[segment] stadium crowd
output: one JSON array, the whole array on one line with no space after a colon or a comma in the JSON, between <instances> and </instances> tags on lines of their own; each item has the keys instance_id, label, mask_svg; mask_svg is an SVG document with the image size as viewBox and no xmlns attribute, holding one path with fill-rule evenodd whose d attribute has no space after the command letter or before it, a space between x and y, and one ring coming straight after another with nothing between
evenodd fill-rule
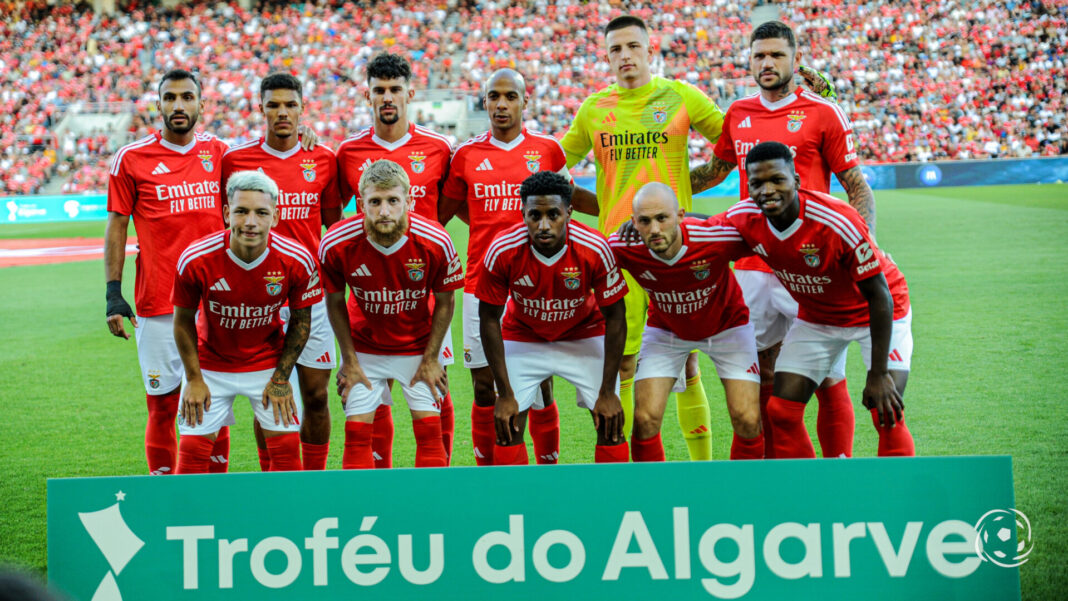
<instances>
[{"instance_id":1,"label":"stadium crowd","mask_svg":"<svg viewBox=\"0 0 1068 601\"><path fill-rule=\"evenodd\" d=\"M171 67L199 69L205 84L204 128L231 143L263 134L263 120L255 105L255 86L270 70L290 70L305 80L309 124L332 146L372 120L362 93L362 68L378 50L395 50L411 58L418 89L444 89L475 96L489 71L508 65L525 74L533 94L527 116L538 128L561 136L585 96L611 81L596 31L623 8L623 4L531 1L434 4L427 1L265 6L250 13L226 4L183 5L174 11L138 6L109 17L70 5L54 7L34 2L4 5L0 22L0 194L33 194L55 175L70 176L63 191L103 191L108 157L120 144L103 142L99 132L83 137L54 134L63 114L85 102L135 113L130 138L156 126L154 83ZM838 3L830 0L805 0L781 6L781 19L796 26L807 63L834 76L841 104L854 120L862 158L868 162L1068 155L1065 96L1068 86L1068 5L1063 3L963 1ZM627 10L648 20L659 34L654 71L695 84L723 106L751 91L746 52L752 3L726 0L671 0L665 5L631 5ZM691 150L696 163L709 159L712 149L696 135ZM579 165L576 172L593 172L590 165Z\"/></svg>"}]
</instances>

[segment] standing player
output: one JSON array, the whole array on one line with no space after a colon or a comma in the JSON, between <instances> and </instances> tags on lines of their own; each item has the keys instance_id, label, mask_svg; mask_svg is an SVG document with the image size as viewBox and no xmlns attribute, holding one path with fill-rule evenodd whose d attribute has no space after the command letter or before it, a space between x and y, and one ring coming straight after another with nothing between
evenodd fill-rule
<instances>
[{"instance_id":1,"label":"standing player","mask_svg":"<svg viewBox=\"0 0 1068 601\"><path fill-rule=\"evenodd\" d=\"M299 143L297 130L303 110L302 86L298 79L288 73L274 73L264 78L260 85L261 110L267 125L267 136L233 147L222 158L221 178L224 186L232 173L247 170L258 170L270 176L280 187L278 203L279 222L274 231L297 241L314 256L317 252L323 226L328 227L341 219L342 211L337 185L336 158L330 147L321 144L305 151ZM305 470L325 470L329 448L330 424L327 387L331 371L335 367L334 340L328 319L324 300L312 308L311 332L297 366L305 417L301 426L302 458ZM270 465L265 442L258 435L261 468ZM282 307L283 321L288 321L289 308Z\"/></svg>"},{"instance_id":2,"label":"standing player","mask_svg":"<svg viewBox=\"0 0 1068 601\"><path fill-rule=\"evenodd\" d=\"M461 262L448 235L440 225L408 210L410 182L403 168L390 160L379 160L364 170L359 186L363 213L336 224L324 237L319 251L328 293L327 302L330 319L341 349L342 361L337 379L346 414L344 469L376 467L372 456L372 423L393 378L400 384L411 411L417 447L415 463L417 467L447 466L449 462L442 439L439 394L447 393L447 383L439 352L454 312L454 291L463 285ZM344 300L346 283L360 311L352 321Z\"/></svg>"},{"instance_id":3,"label":"standing player","mask_svg":"<svg viewBox=\"0 0 1068 601\"><path fill-rule=\"evenodd\" d=\"M279 222L278 187L269 177L257 171L234 172L228 181L224 216L230 228L192 243L179 258L173 292L175 340L185 367L185 383L181 403L179 473L206 473L216 431L234 423L233 402L238 394L249 398L268 443L272 471L301 470L299 433L300 397L291 384L292 371L309 335L312 306L322 300L323 293L315 259L300 243L270 231ZM288 303L292 315L284 334L279 309Z\"/></svg>"},{"instance_id":4,"label":"standing player","mask_svg":"<svg viewBox=\"0 0 1068 601\"><path fill-rule=\"evenodd\" d=\"M411 84L411 68L407 60L396 54L380 53L367 66L367 90L364 94L372 109L374 124L343 141L337 151L339 182L343 204L355 195L360 208L359 185L363 171L377 160L388 159L402 166L408 175L411 185L409 196L412 212L436 221L439 194L448 172L452 146L444 136L409 121L407 107L415 92ZM393 422L389 404L382 404L375 419L374 448L377 467L389 467L392 463ZM443 439L447 453L451 456L454 422L451 395L445 394L441 408ZM446 335L442 351L444 366L454 363L450 334ZM355 302L349 299L350 318L357 319Z\"/></svg>"},{"instance_id":5,"label":"standing player","mask_svg":"<svg viewBox=\"0 0 1068 601\"><path fill-rule=\"evenodd\" d=\"M730 261L751 252L735 230L723 227L719 216L703 222L686 218L671 188L655 181L642 187L633 200L633 223L641 241L625 243L615 233L608 240L620 266L637 275L650 300L649 319L645 327L635 381L635 409L631 444L634 461L663 461L665 457L660 434L661 423L668 396L689 355L696 350L704 351L712 360L725 389L726 402L735 434L731 448L731 459L759 459L764 457L764 440L761 434L757 356L752 325L740 290L730 270Z\"/></svg>"},{"instance_id":6,"label":"standing player","mask_svg":"<svg viewBox=\"0 0 1068 601\"><path fill-rule=\"evenodd\" d=\"M482 344L499 393L494 410L498 442L493 454L495 465L526 464L528 460L522 436L528 409L534 404L542 381L555 375L566 379L577 388L577 404L591 410L597 432L596 462L627 462L629 454L623 431L624 419L618 393L617 376L626 334L624 295L627 290L606 240L593 229L571 220L571 185L566 177L544 170L525 179L520 188L524 221L497 236L485 254L478 292Z\"/></svg>"},{"instance_id":7,"label":"standing player","mask_svg":"<svg viewBox=\"0 0 1068 601\"><path fill-rule=\"evenodd\" d=\"M128 339L123 320L128 317L135 329L138 356L148 404L148 419L145 432L145 451L150 474L172 474L177 457L176 419L183 365L173 337L173 308L171 294L178 257L192 241L222 228L222 198L217 169L227 145L211 135L194 132L203 105L200 83L192 73L177 68L167 72L159 82L157 108L163 119L163 130L125 146L115 155L108 177L108 219L105 236L105 266L107 286L107 323L112 335ZM139 237L135 289L136 316L122 296L121 287L128 227L132 216ZM228 428L221 430L211 453L213 471L225 471L229 450Z\"/></svg>"},{"instance_id":8,"label":"standing player","mask_svg":"<svg viewBox=\"0 0 1068 601\"><path fill-rule=\"evenodd\" d=\"M494 237L502 231L523 221L519 190L523 181L532 174L543 170L559 172L570 179L563 150L555 138L523 128L523 113L527 99L525 80L513 69L502 69L493 73L485 84L485 103L490 116L490 131L471 138L455 150L441 198L439 216L444 224L459 210L465 215L470 227L468 243L468 269L463 297L464 366L471 370L474 398L471 412L472 436L475 457L477 465L492 465L495 430L493 412L496 399L493 377L481 341L477 291L483 256ZM559 450L559 414L552 397L552 379L541 384L541 403L537 403L530 413L530 426L537 463L556 464Z\"/></svg>"},{"instance_id":9,"label":"standing player","mask_svg":"<svg viewBox=\"0 0 1068 601\"><path fill-rule=\"evenodd\" d=\"M780 142L763 142L750 149L745 162L750 197L727 211L727 223L737 229L750 247L757 250L798 304L798 315L787 332L775 366L774 390L767 409L776 457L815 457L814 449L803 421L804 408L816 388L844 358L849 342L859 341L869 371L862 401L871 411L879 436L878 455L915 455L914 442L904 422L902 397L909 372L912 349L911 313L906 282L894 263L875 245L860 214L847 204L827 194L801 189L791 149Z\"/></svg>"},{"instance_id":10,"label":"standing player","mask_svg":"<svg viewBox=\"0 0 1068 601\"><path fill-rule=\"evenodd\" d=\"M587 206L586 196L576 196L576 210L599 214L599 230L606 235L630 218L634 195L641 186L656 180L670 186L685 209L692 208L688 160L689 131L691 126L713 143L720 137L723 114L713 101L688 83L653 76L649 67L653 52L647 27L640 18L628 15L615 18L605 28L607 59L617 82L585 99L562 142L569 167L584 159L592 149L597 166L596 206ZM688 360L686 368L686 389L677 396L679 421L693 460L711 458L710 413L695 354ZM648 303L645 292L631 274L623 271L630 291L626 300L628 327L628 337L620 373L622 399L625 412L630 413L633 406L633 379Z\"/></svg>"},{"instance_id":11,"label":"standing player","mask_svg":"<svg viewBox=\"0 0 1068 601\"><path fill-rule=\"evenodd\" d=\"M830 174L834 173L848 194L849 203L864 217L871 232L875 231L874 196L861 172L849 120L835 103L796 85L794 73L801 60L793 31L782 22L772 21L758 26L750 36L750 71L760 90L759 94L736 101L727 111L722 135L715 147L713 161L695 169L690 179L694 190L701 191L719 183L736 165L740 165L740 194L744 200L748 195L745 167L746 152L761 141L778 141L787 145L794 154L798 172L804 188L826 193L830 190ZM796 304L758 255L735 263L736 276L745 296L756 331L762 376L761 405L767 431L766 405L771 396L775 359L786 331L797 312ZM817 431L824 457L851 456L854 433L854 411L845 380L844 359L816 392L819 403Z\"/></svg>"}]
</instances>

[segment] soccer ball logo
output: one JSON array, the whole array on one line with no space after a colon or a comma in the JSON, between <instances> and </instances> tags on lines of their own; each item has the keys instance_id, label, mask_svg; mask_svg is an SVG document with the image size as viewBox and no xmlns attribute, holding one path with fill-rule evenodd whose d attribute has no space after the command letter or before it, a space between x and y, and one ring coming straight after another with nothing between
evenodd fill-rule
<instances>
[{"instance_id":1,"label":"soccer ball logo","mask_svg":"<svg viewBox=\"0 0 1068 601\"><path fill-rule=\"evenodd\" d=\"M1026 515L1015 509L996 509L988 512L979 519L975 527L976 531L975 547L976 553L981 559L1002 567L1016 567L1025 563L1034 545L1029 521Z\"/></svg>"}]
</instances>

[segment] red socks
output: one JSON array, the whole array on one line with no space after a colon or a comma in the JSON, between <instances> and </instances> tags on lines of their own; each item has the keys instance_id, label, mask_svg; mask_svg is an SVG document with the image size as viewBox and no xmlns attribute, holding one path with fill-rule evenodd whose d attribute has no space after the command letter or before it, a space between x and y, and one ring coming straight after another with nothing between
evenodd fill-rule
<instances>
[{"instance_id":1,"label":"red socks","mask_svg":"<svg viewBox=\"0 0 1068 601\"><path fill-rule=\"evenodd\" d=\"M764 446L765 458L775 458L774 445L774 433L771 427L770 417L768 416L767 409L768 403L773 394L773 385L761 385L759 395L762 429L764 437Z\"/></svg>"},{"instance_id":2,"label":"red socks","mask_svg":"<svg viewBox=\"0 0 1068 601\"><path fill-rule=\"evenodd\" d=\"M472 442L476 465L483 466L494 465L496 433L494 419L494 406L481 407L473 403L471 413Z\"/></svg>"},{"instance_id":3,"label":"red socks","mask_svg":"<svg viewBox=\"0 0 1068 601\"><path fill-rule=\"evenodd\" d=\"M261 448L257 447L259 463L262 472L270 471L270 456L269 452L267 448Z\"/></svg>"},{"instance_id":4,"label":"red socks","mask_svg":"<svg viewBox=\"0 0 1068 601\"><path fill-rule=\"evenodd\" d=\"M371 469L375 467L372 448L373 424L354 421L345 421L345 445L342 462L343 469Z\"/></svg>"},{"instance_id":5,"label":"red socks","mask_svg":"<svg viewBox=\"0 0 1068 601\"><path fill-rule=\"evenodd\" d=\"M297 431L278 435L265 437L271 461L270 471L298 471L302 470L300 455L300 440Z\"/></svg>"},{"instance_id":6,"label":"red socks","mask_svg":"<svg viewBox=\"0 0 1068 601\"><path fill-rule=\"evenodd\" d=\"M889 456L915 456L915 450L914 441L903 419L897 422L895 426L890 428L880 427L878 414L877 410L871 410L873 421L879 436L878 456L882 457Z\"/></svg>"},{"instance_id":7,"label":"red socks","mask_svg":"<svg viewBox=\"0 0 1068 601\"><path fill-rule=\"evenodd\" d=\"M805 403L791 401L772 395L767 405L767 412L770 423L769 431L774 433L774 452L776 458L815 458L815 451L804 422Z\"/></svg>"},{"instance_id":8,"label":"red socks","mask_svg":"<svg viewBox=\"0 0 1068 601\"><path fill-rule=\"evenodd\" d=\"M326 469L329 450L329 442L322 444L316 444L308 443L301 441L302 464L305 471L318 471Z\"/></svg>"},{"instance_id":9,"label":"red socks","mask_svg":"<svg viewBox=\"0 0 1068 601\"><path fill-rule=\"evenodd\" d=\"M450 392L445 395L441 403L440 413L442 441L446 456L446 465L448 465L452 455L455 425L454 414L454 408Z\"/></svg>"},{"instance_id":10,"label":"red socks","mask_svg":"<svg viewBox=\"0 0 1068 601\"><path fill-rule=\"evenodd\" d=\"M512 446L506 446L494 445L493 450L493 461L492 465L529 465L529 460L525 443Z\"/></svg>"},{"instance_id":11,"label":"red socks","mask_svg":"<svg viewBox=\"0 0 1068 601\"><path fill-rule=\"evenodd\" d=\"M855 425L855 418L854 409L848 391L846 381L843 380L828 388L818 388L815 393L818 400L817 431L823 458L852 457Z\"/></svg>"},{"instance_id":12,"label":"red socks","mask_svg":"<svg viewBox=\"0 0 1068 601\"><path fill-rule=\"evenodd\" d=\"M148 418L145 431L145 451L149 472L153 475L171 474L175 472L178 447L175 425L180 402L180 393L176 392L168 395L146 395ZM212 455L209 448L208 456Z\"/></svg>"},{"instance_id":13,"label":"red socks","mask_svg":"<svg viewBox=\"0 0 1068 601\"><path fill-rule=\"evenodd\" d=\"M624 463L628 462L630 453L627 442L614 445L596 445L595 450L595 463Z\"/></svg>"},{"instance_id":14,"label":"red socks","mask_svg":"<svg viewBox=\"0 0 1068 601\"><path fill-rule=\"evenodd\" d=\"M390 406L382 404L376 410L373 425L372 444L374 463L374 468L392 468L392 448L394 433L394 423Z\"/></svg>"},{"instance_id":15,"label":"red socks","mask_svg":"<svg viewBox=\"0 0 1068 601\"><path fill-rule=\"evenodd\" d=\"M528 425L533 443L537 464L557 464L559 455L560 441L560 434L559 415L556 402L540 410L531 409L528 413Z\"/></svg>"},{"instance_id":16,"label":"red socks","mask_svg":"<svg viewBox=\"0 0 1068 601\"><path fill-rule=\"evenodd\" d=\"M442 440L442 422L439 416L413 420L413 430L416 441L416 448L415 467L444 467L448 465L448 458Z\"/></svg>"},{"instance_id":17,"label":"red socks","mask_svg":"<svg viewBox=\"0 0 1068 601\"><path fill-rule=\"evenodd\" d=\"M211 452L209 470L210 473L226 473L228 470L228 460L230 448L230 432L228 426L223 426L218 432Z\"/></svg>"},{"instance_id":18,"label":"red socks","mask_svg":"<svg viewBox=\"0 0 1068 601\"><path fill-rule=\"evenodd\" d=\"M201 474L209 472L210 457L214 443L211 439L203 436L193 435L186 435L181 438L178 456L177 474Z\"/></svg>"},{"instance_id":19,"label":"red socks","mask_svg":"<svg viewBox=\"0 0 1068 601\"><path fill-rule=\"evenodd\" d=\"M730 454L730 460L761 459L765 457L765 440L763 434L759 434L755 437L747 439L740 437L736 432L733 436L733 438Z\"/></svg>"},{"instance_id":20,"label":"red socks","mask_svg":"<svg viewBox=\"0 0 1068 601\"><path fill-rule=\"evenodd\" d=\"M632 439L631 444L632 457L634 462L661 462L665 461L665 452L662 443L661 433L657 433L654 437L642 440L636 439Z\"/></svg>"}]
</instances>

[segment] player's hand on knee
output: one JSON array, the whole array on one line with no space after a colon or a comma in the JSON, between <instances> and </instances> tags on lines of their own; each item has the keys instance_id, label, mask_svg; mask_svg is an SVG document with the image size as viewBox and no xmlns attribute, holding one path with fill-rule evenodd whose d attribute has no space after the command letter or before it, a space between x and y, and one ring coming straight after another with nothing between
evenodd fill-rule
<instances>
[{"instance_id":1,"label":"player's hand on knee","mask_svg":"<svg viewBox=\"0 0 1068 601\"><path fill-rule=\"evenodd\" d=\"M300 138L301 147L305 151L309 151L313 149L319 141L319 138L316 132L306 125L300 124L297 131Z\"/></svg>"},{"instance_id":2,"label":"player's hand on knee","mask_svg":"<svg viewBox=\"0 0 1068 601\"><path fill-rule=\"evenodd\" d=\"M182 395L182 401L180 409L180 413L185 423L191 426L200 425L203 421L204 414L210 409L211 403L210 391L204 380L190 380L186 385Z\"/></svg>"},{"instance_id":3,"label":"player's hand on knee","mask_svg":"<svg viewBox=\"0 0 1068 601\"><path fill-rule=\"evenodd\" d=\"M517 416L519 412L518 408L518 404L514 397L498 396L494 408L495 426L497 435L498 443L503 445L511 443L513 432L519 432Z\"/></svg>"},{"instance_id":4,"label":"player's hand on knee","mask_svg":"<svg viewBox=\"0 0 1068 601\"><path fill-rule=\"evenodd\" d=\"M444 397L449 392L448 387L447 374L439 362L436 357L430 359L424 358L417 369L415 374L408 386L413 386L418 382L422 381L428 385L436 400Z\"/></svg>"},{"instance_id":5,"label":"player's hand on knee","mask_svg":"<svg viewBox=\"0 0 1068 601\"><path fill-rule=\"evenodd\" d=\"M291 422L296 423L296 408L291 384L287 381L273 377L264 390L262 400L264 409L270 406L273 412L275 424L288 427Z\"/></svg>"},{"instance_id":6,"label":"player's hand on knee","mask_svg":"<svg viewBox=\"0 0 1068 601\"><path fill-rule=\"evenodd\" d=\"M366 376L357 362L345 362L341 364L336 376L338 394L341 398L343 407L351 388L357 384L363 384L368 390L372 390L372 384Z\"/></svg>"},{"instance_id":7,"label":"player's hand on knee","mask_svg":"<svg viewBox=\"0 0 1068 601\"><path fill-rule=\"evenodd\" d=\"M619 395L611 394L607 395L603 394L598 397L592 412L595 423L595 427L599 430L603 429L605 439L611 442L618 442L624 439L624 415Z\"/></svg>"},{"instance_id":8,"label":"player's hand on knee","mask_svg":"<svg viewBox=\"0 0 1068 601\"><path fill-rule=\"evenodd\" d=\"M884 427L892 427L899 421L903 420L903 401L900 393L897 389L892 377L888 374L877 374L869 372L863 394L863 404L869 409L876 409L879 419L879 426Z\"/></svg>"}]
</instances>

